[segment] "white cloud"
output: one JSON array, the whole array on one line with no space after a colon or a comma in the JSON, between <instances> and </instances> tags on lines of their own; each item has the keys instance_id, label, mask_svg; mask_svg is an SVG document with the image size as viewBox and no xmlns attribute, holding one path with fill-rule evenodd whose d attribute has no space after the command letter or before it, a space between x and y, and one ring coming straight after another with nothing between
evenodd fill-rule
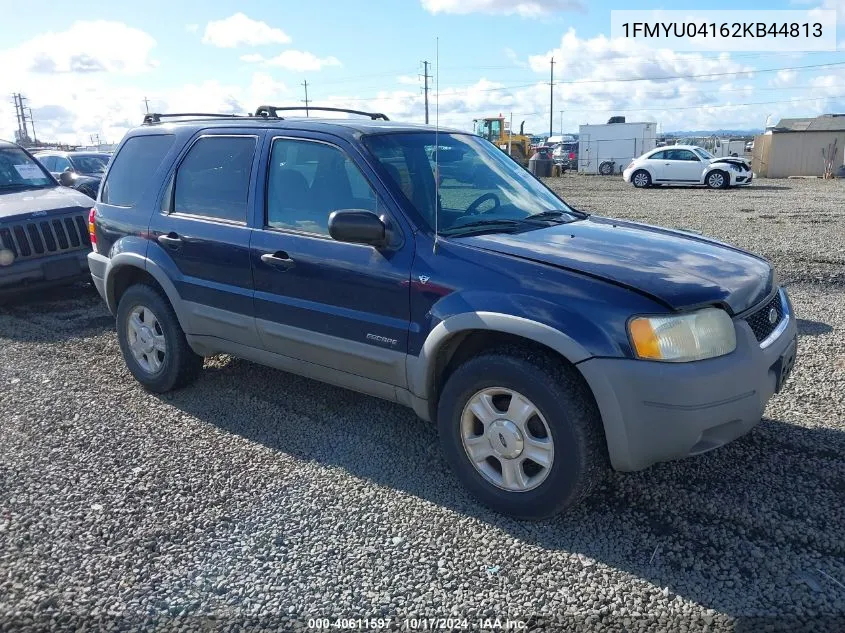
<instances>
[{"instance_id":1,"label":"white cloud","mask_svg":"<svg viewBox=\"0 0 845 633\"><path fill-rule=\"evenodd\" d=\"M777 72L774 77L769 82L770 86L775 87L786 87L794 84L798 76L796 71L785 69Z\"/></svg>"},{"instance_id":2,"label":"white cloud","mask_svg":"<svg viewBox=\"0 0 845 633\"><path fill-rule=\"evenodd\" d=\"M272 44L288 44L292 39L280 29L272 27L264 22L253 20L239 12L225 19L207 22L202 42L211 45L222 48L233 48L246 45L253 46Z\"/></svg>"},{"instance_id":3,"label":"white cloud","mask_svg":"<svg viewBox=\"0 0 845 633\"><path fill-rule=\"evenodd\" d=\"M837 13L837 22L841 24L845 24L845 0L792 0L792 4L797 5L816 5L812 8L818 10L818 9L835 10Z\"/></svg>"},{"instance_id":4,"label":"white cloud","mask_svg":"<svg viewBox=\"0 0 845 633\"><path fill-rule=\"evenodd\" d=\"M340 60L332 56L321 58L309 52L294 50L287 50L274 57L268 58L258 54L243 55L240 59L245 62L250 63L259 63L264 66L269 67L277 67L296 72L317 71L321 70L324 66L341 66Z\"/></svg>"},{"instance_id":5,"label":"white cloud","mask_svg":"<svg viewBox=\"0 0 845 633\"><path fill-rule=\"evenodd\" d=\"M516 14L525 17L538 17L560 11L576 11L583 12L587 9L581 0L422 0L423 8L433 14L441 13L462 14L479 13L512 15Z\"/></svg>"},{"instance_id":6,"label":"white cloud","mask_svg":"<svg viewBox=\"0 0 845 633\"><path fill-rule=\"evenodd\" d=\"M21 72L46 74L75 73L80 74L106 72L137 73L154 68L158 64L149 57L157 42L149 34L120 22L96 21L76 21L65 31L44 33L36 36L13 49L0 52L0 65L3 69L2 75L7 78Z\"/></svg>"}]
</instances>

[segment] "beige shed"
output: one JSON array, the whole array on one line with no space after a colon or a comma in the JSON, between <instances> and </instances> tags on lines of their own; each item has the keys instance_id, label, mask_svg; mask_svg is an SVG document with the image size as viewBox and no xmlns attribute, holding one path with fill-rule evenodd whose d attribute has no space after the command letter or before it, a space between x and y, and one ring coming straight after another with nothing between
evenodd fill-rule
<instances>
[{"instance_id":1,"label":"beige shed","mask_svg":"<svg viewBox=\"0 0 845 633\"><path fill-rule=\"evenodd\" d=\"M786 178L792 176L823 176L828 154L835 143L835 152L833 156L833 173L845 162L845 114L827 114L812 118L797 118L781 119L779 123L764 134L755 137L752 155L752 168L757 177L778 178Z\"/></svg>"}]
</instances>

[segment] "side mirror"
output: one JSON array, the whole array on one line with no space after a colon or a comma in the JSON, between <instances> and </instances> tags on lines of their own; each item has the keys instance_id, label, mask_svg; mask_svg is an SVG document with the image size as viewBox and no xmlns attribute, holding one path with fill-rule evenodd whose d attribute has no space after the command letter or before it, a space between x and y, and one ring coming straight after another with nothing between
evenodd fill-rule
<instances>
[{"instance_id":1,"label":"side mirror","mask_svg":"<svg viewBox=\"0 0 845 633\"><path fill-rule=\"evenodd\" d=\"M70 170L62 171L59 176L59 180L60 184L66 187L72 187L74 183L74 174Z\"/></svg>"},{"instance_id":2,"label":"side mirror","mask_svg":"<svg viewBox=\"0 0 845 633\"><path fill-rule=\"evenodd\" d=\"M366 244L374 246L379 246L384 244L386 240L386 228L384 223L376 214L371 211L360 209L345 209L332 212L329 216L328 225L329 234L335 241L344 242Z\"/></svg>"}]
</instances>

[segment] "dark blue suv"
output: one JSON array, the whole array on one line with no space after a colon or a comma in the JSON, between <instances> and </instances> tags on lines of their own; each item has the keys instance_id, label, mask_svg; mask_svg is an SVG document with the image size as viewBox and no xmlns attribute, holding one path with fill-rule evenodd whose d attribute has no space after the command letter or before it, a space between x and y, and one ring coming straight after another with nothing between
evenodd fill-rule
<instances>
[{"instance_id":1,"label":"dark blue suv","mask_svg":"<svg viewBox=\"0 0 845 633\"><path fill-rule=\"evenodd\" d=\"M254 116L152 115L124 138L108 170L89 223L95 250L88 258L94 282L116 319L118 338L128 368L147 389L161 393L195 380L207 355L226 353L407 405L423 418L437 423L444 453L459 478L478 498L496 510L524 518L545 518L580 500L600 480L608 465L629 472L661 461L704 453L739 437L758 423L768 400L784 384L796 357L796 323L789 300L764 259L700 236L589 215L571 207L488 141L467 133L391 122L381 115L340 119L285 118L287 108L261 107Z\"/></svg>"}]
</instances>

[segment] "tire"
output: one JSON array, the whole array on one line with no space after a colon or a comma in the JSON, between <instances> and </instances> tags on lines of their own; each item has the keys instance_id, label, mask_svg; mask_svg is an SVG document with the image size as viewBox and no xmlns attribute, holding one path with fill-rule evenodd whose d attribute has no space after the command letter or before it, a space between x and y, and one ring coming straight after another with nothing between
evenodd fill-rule
<instances>
[{"instance_id":1,"label":"tire","mask_svg":"<svg viewBox=\"0 0 845 633\"><path fill-rule=\"evenodd\" d=\"M649 188L652 184L652 180L650 174L645 170L637 170L631 177L631 181L636 188Z\"/></svg>"},{"instance_id":2,"label":"tire","mask_svg":"<svg viewBox=\"0 0 845 633\"><path fill-rule=\"evenodd\" d=\"M705 181L706 187L713 189L726 188L730 186L730 177L726 172L719 170L713 170L707 174Z\"/></svg>"},{"instance_id":3,"label":"tire","mask_svg":"<svg viewBox=\"0 0 845 633\"><path fill-rule=\"evenodd\" d=\"M449 376L439 400L437 422L442 449L451 468L463 485L480 501L494 511L521 519L540 520L557 514L585 498L604 477L608 469L606 446L598 410L591 394L575 369L543 354L519 348L508 348L502 352L485 354L471 359L460 366ZM525 432L520 439L509 431L507 415L502 412L511 406L517 396L535 407L537 415L531 416L520 426ZM516 395L497 394L489 398L499 418L484 427L471 409L472 403L501 388ZM483 452L499 450L523 451L509 460L492 454L477 466L463 440L468 435L472 436L465 441ZM545 469L525 455L542 443L550 465ZM528 483L520 490L508 489L506 472L521 472L520 478ZM503 467L507 463L514 465L516 470Z\"/></svg>"},{"instance_id":4,"label":"tire","mask_svg":"<svg viewBox=\"0 0 845 633\"><path fill-rule=\"evenodd\" d=\"M161 393L192 383L198 376L204 360L190 348L171 304L161 291L147 284L137 284L128 288L121 297L117 310L116 325L119 344L127 367L136 379L149 391ZM130 318L137 316L143 328L136 327L134 336L130 331ZM164 344L164 351L155 347L161 340ZM139 357L139 348L150 347L149 351L141 348Z\"/></svg>"},{"instance_id":5,"label":"tire","mask_svg":"<svg viewBox=\"0 0 845 633\"><path fill-rule=\"evenodd\" d=\"M612 175L614 168L614 163L610 161L603 161L599 166L599 175Z\"/></svg>"}]
</instances>

